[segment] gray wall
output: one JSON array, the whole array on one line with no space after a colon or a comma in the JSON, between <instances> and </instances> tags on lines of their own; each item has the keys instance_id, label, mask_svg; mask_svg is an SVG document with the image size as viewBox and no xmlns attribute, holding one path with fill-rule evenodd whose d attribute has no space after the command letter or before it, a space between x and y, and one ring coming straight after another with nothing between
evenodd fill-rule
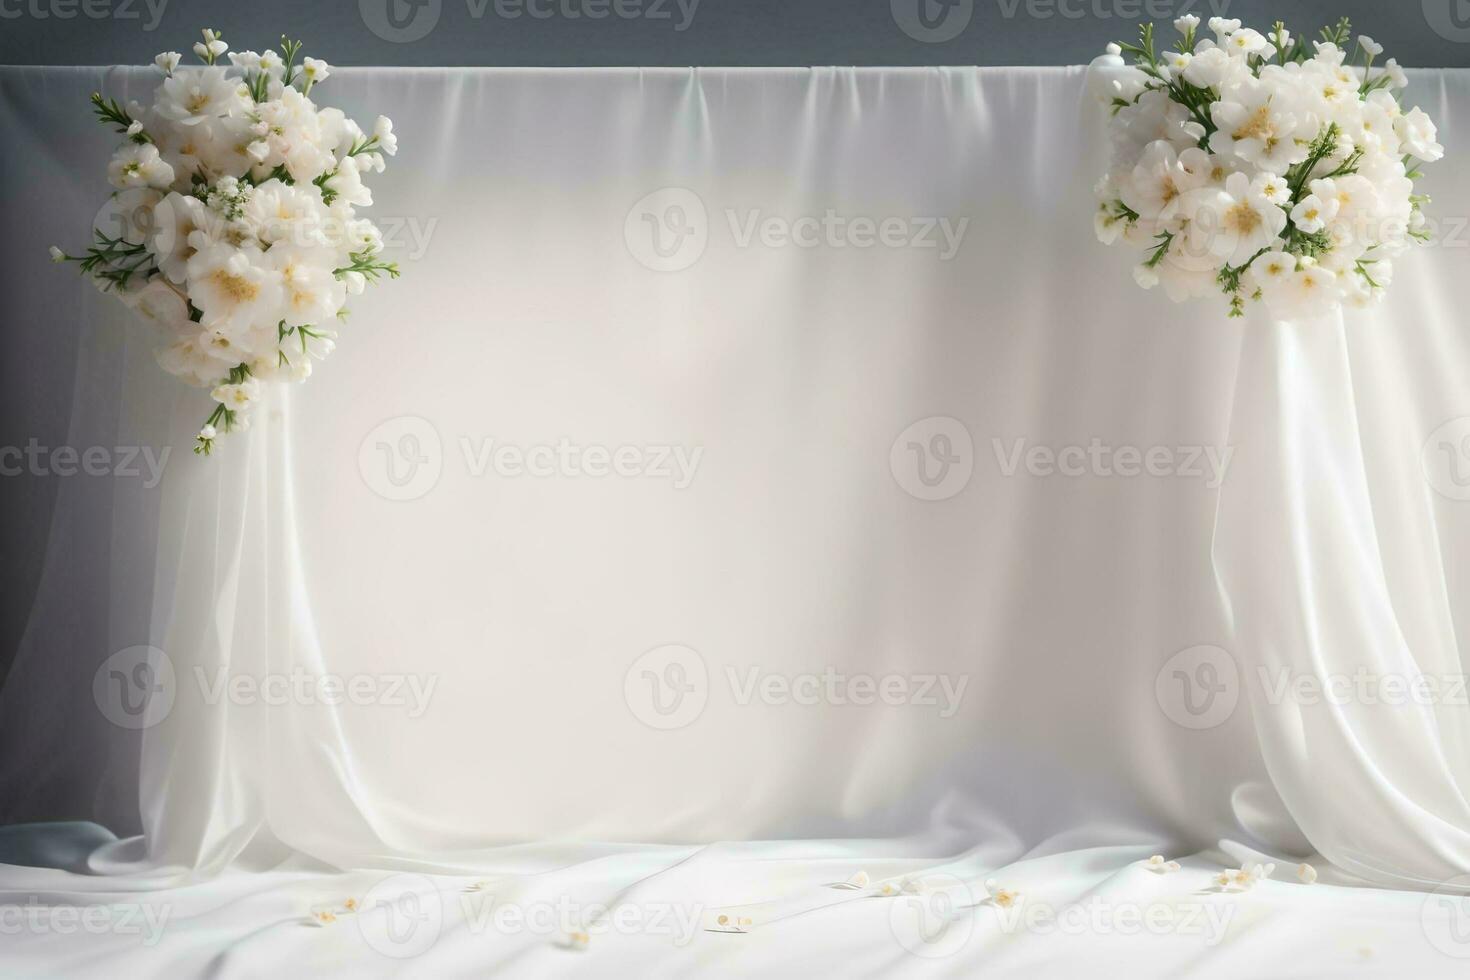
<instances>
[{"instance_id":1,"label":"gray wall","mask_svg":"<svg viewBox=\"0 0 1470 980\"><path fill-rule=\"evenodd\" d=\"M475 0L0 0L0 64L83 64L144 63L161 49L185 50L200 27L218 27L236 47L261 49L283 31L307 40L309 49L337 64L563 66L1054 64L1086 63L1108 40L1134 37L1140 20L1169 20L1182 13L1223 14L1260 27L1284 13L1290 27L1310 33L1345 14L1408 66L1470 66L1470 0ZM920 25L915 9L926 5L933 31Z\"/></svg>"}]
</instances>

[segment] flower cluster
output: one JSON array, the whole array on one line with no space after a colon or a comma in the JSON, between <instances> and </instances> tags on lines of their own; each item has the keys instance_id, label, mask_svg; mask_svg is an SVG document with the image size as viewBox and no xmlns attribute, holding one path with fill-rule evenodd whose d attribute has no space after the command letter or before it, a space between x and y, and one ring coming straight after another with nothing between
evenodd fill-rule
<instances>
[{"instance_id":1,"label":"flower cluster","mask_svg":"<svg viewBox=\"0 0 1470 980\"><path fill-rule=\"evenodd\" d=\"M1247 891L1260 881L1270 878L1275 868L1274 863L1258 864L1244 866L1240 868L1223 870L1211 878L1211 885L1222 891Z\"/></svg>"},{"instance_id":2,"label":"flower cluster","mask_svg":"<svg viewBox=\"0 0 1470 980\"><path fill-rule=\"evenodd\" d=\"M336 108L318 108L310 94L331 72L325 61L301 56L301 43L281 38L281 50L231 52L216 32L207 29L193 49L203 65L182 68L179 53L160 53L154 62L162 77L149 107L91 96L96 116L125 138L108 165L108 180L115 189L109 209L117 227L95 228L93 244L80 256L50 249L55 262L74 261L105 291L113 293L155 325L160 338L157 359L166 372L210 391L216 405L198 435L195 451L208 454L219 433L245 428L262 382L308 378L314 361L332 352L347 298L382 276L398 277L397 264L381 261L382 235L355 210L373 203L363 177L381 170L398 145L389 119L380 116L369 134Z\"/></svg>"},{"instance_id":3,"label":"flower cluster","mask_svg":"<svg viewBox=\"0 0 1470 980\"><path fill-rule=\"evenodd\" d=\"M1221 292L1228 299L1231 316L1242 315L1248 301L1263 301L1270 314L1285 319L1311 317L1346 304L1361 307L1378 302L1393 277L1393 262L1415 239L1428 240L1421 207L1428 199L1414 193L1417 161L1433 162L1444 155L1433 123L1421 109L1402 110L1397 93L1407 85L1405 73L1393 59L1375 68L1381 46L1360 35L1349 58L1350 23L1344 19L1309 46L1278 22L1267 35L1220 17L1208 21L1209 36L1201 36L1199 17L1185 16L1174 22L1181 39L1169 53L1156 51L1152 24L1142 28L1139 44L1113 45L1089 69L1089 86L1110 108L1111 166L1099 185L1095 230L1105 244L1123 243L1144 253L1134 275L1143 288L1161 285L1175 302Z\"/></svg>"}]
</instances>

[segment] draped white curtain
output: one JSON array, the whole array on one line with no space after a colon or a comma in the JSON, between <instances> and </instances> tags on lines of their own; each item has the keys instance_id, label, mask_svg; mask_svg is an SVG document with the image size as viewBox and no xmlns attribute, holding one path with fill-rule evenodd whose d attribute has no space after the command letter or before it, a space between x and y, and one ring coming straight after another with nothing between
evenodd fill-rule
<instances>
[{"instance_id":1,"label":"draped white curtain","mask_svg":"<svg viewBox=\"0 0 1470 980\"><path fill-rule=\"evenodd\" d=\"M1470 149L1470 74L1416 71L1409 94L1439 121L1449 160L1426 178L1439 240L1406 260L1383 309L1318 323L1236 321L1135 288L1124 257L1092 241L1090 191L1101 156L1100 125L1078 69L564 71L341 69L320 93L361 120L393 116L404 148L374 185L376 215L405 274L358 301L336 353L304 388L272 392L249 433L226 438L209 460L187 453L206 404L153 368L146 335L122 309L43 260L47 243L76 243L103 198L107 134L86 130L85 96L95 88L142 99L153 79L142 70L0 70L6 329L78 336L68 445L172 447L161 481L61 477L48 557L26 634L0 699L8 818L39 816L62 786L91 785L87 816L127 813L134 784L143 836L103 847L77 866L105 872L206 873L297 853L341 868L530 869L606 854L673 854L715 840L897 841L886 854L970 854L975 874L1036 843L1242 842L1274 855L1319 853L1343 871L1380 884L1429 888L1470 870L1470 714L1461 692L1470 503L1456 497L1470 413L1470 347L1460 310L1470 198L1453 162ZM167 656L169 710L140 734L114 725L93 701L95 672L117 651L150 645ZM1354 676L1440 680L1437 704L1280 697L1280 678ZM360 705L213 695L220 680L322 676L358 679L376 694ZM658 678L694 685L703 710L677 728L650 706ZM901 703L853 703L852 677L905 685ZM767 676L799 686L837 676L837 696L760 695ZM1198 683L1225 684L1237 707L1201 723Z\"/></svg>"}]
</instances>

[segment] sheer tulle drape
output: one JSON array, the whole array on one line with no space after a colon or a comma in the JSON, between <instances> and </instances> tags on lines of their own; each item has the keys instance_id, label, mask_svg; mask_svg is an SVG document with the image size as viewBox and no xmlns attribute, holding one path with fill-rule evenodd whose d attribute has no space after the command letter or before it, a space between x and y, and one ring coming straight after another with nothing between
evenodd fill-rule
<instances>
[{"instance_id":1,"label":"sheer tulle drape","mask_svg":"<svg viewBox=\"0 0 1470 980\"><path fill-rule=\"evenodd\" d=\"M1237 323L1136 290L1120 257L1090 241L1089 197L1098 133L1079 70L525 72L342 70L330 80L347 110L397 118L405 149L374 190L407 274L361 301L336 353L305 388L273 393L251 432L228 438L208 461L187 454L201 402L153 370L139 327L59 270L3 273L9 293L86 325L70 443L177 446L159 486L63 485L48 565L22 654L5 688L6 786L26 784L28 759L52 754L56 782L96 768L78 748L137 737L97 719L89 685L103 658L140 643L165 651L174 672L172 709L142 734L138 808L144 835L94 854L91 869L207 872L296 853L340 867L540 868L608 854L663 867L706 840L874 838L901 852L967 854L977 877L1000 851L1063 834L1072 842L1241 840L1281 854L1313 847L1348 872L1389 885L1433 884L1467 870L1466 707L1308 706L1272 697L1260 678L1299 673L1459 674L1466 508L1426 483L1420 448L1445 420L1469 413L1454 298L1465 260L1450 241L1408 258L1384 310L1320 324ZM20 187L93 188L107 141L72 138L96 71L4 71L5 191L29 226L59 238L91 218L80 204L44 214ZM700 449L693 482L474 472L486 443L554 447L563 437L581 445ZM965 678L967 691L950 716L922 706L738 702L748 671L819 675L830 668L846 675ZM422 674L439 682L429 712L206 698L222 671L231 676ZM675 642L699 651L712 681L704 715L678 732L651 730L625 700L624 677L642 653ZM1157 674L1172 654L1203 643L1221 647L1238 667L1240 707L1211 729L1183 728L1159 706ZM708 220L705 253L682 272L648 269L626 239L634 203L666 186L693 191ZM424 419L438 439L439 482L415 500L386 500L360 452L387 419ZM907 487L893 450L911 424L950 419L970 436L968 483L939 501ZM904 223L936 246L806 248L741 239L744 228L828 213ZM1201 471L1143 478L1033 472L1008 460L1097 441L1109 447L1170 448ZM1415 89L1456 155L1470 122L1470 78L1420 72ZM74 712L89 739L20 718L46 697ZM77 528L112 537L105 563L72 568ZM1470 195L1442 176L1435 209L1465 212ZM70 607L109 604L116 613L87 632ZM1206 450L1233 450L1223 484L1211 482ZM968 228L947 259L937 218ZM137 97L145 75L108 73Z\"/></svg>"},{"instance_id":2,"label":"sheer tulle drape","mask_svg":"<svg viewBox=\"0 0 1470 980\"><path fill-rule=\"evenodd\" d=\"M1313 846L1339 866L1372 881L1428 890L1470 868L1470 715L1461 698L1463 675L1438 547L1423 548L1418 566L1392 570L1440 593L1433 602L1396 605L1383 540L1429 518L1434 498L1413 472L1389 475L1393 482L1414 487L1401 512L1373 504L1351 356L1341 315L1313 322L1253 324L1246 330L1232 410L1231 442L1244 447L1221 497L1213 554L1224 597L1233 613L1234 635L1262 755L1287 809ZM1320 679L1321 687L1297 688L1302 679Z\"/></svg>"}]
</instances>

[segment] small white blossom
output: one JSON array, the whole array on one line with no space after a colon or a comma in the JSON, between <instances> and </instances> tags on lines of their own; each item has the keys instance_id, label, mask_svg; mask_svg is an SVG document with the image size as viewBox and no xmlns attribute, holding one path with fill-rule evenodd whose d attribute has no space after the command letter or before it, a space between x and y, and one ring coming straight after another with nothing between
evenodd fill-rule
<instances>
[{"instance_id":1,"label":"small white blossom","mask_svg":"<svg viewBox=\"0 0 1470 980\"><path fill-rule=\"evenodd\" d=\"M984 882L987 893L987 901L998 908L1009 909L1016 907L1023 901L1023 896L1018 892L1003 887L994 879L988 879Z\"/></svg>"},{"instance_id":2,"label":"small white blossom","mask_svg":"<svg viewBox=\"0 0 1470 980\"><path fill-rule=\"evenodd\" d=\"M1167 860L1161 855L1153 855L1148 860L1145 865L1150 871L1161 874L1174 872L1180 870L1181 866L1178 862Z\"/></svg>"},{"instance_id":3,"label":"small white blossom","mask_svg":"<svg viewBox=\"0 0 1470 980\"><path fill-rule=\"evenodd\" d=\"M383 152L391 156L396 155L398 144L397 138L393 131L392 120L385 116L378 116L374 125L374 136Z\"/></svg>"},{"instance_id":4,"label":"small white blossom","mask_svg":"<svg viewBox=\"0 0 1470 980\"><path fill-rule=\"evenodd\" d=\"M1300 231L1310 234L1320 231L1335 217L1340 208L1339 200L1334 198L1324 201L1313 194L1301 200L1292 211L1291 218L1293 222Z\"/></svg>"},{"instance_id":5,"label":"small white blossom","mask_svg":"<svg viewBox=\"0 0 1470 980\"><path fill-rule=\"evenodd\" d=\"M1297 875L1300 881L1305 884L1312 884L1316 882L1318 878L1317 871L1310 864L1302 863L1297 866Z\"/></svg>"},{"instance_id":6,"label":"small white blossom","mask_svg":"<svg viewBox=\"0 0 1470 980\"><path fill-rule=\"evenodd\" d=\"M237 383L219 385L211 391L211 397L231 411L239 411L247 409L260 397L260 384L255 378L250 377Z\"/></svg>"},{"instance_id":7,"label":"small white blossom","mask_svg":"<svg viewBox=\"0 0 1470 980\"><path fill-rule=\"evenodd\" d=\"M154 63L165 75L171 75L178 67L181 61L181 55L177 52L164 52L155 56Z\"/></svg>"},{"instance_id":8,"label":"small white blossom","mask_svg":"<svg viewBox=\"0 0 1470 980\"><path fill-rule=\"evenodd\" d=\"M1270 863L1263 865L1259 864L1233 869L1227 869L1214 876L1212 883L1221 890L1236 891L1244 891L1253 888L1259 881L1269 877L1276 866Z\"/></svg>"},{"instance_id":9,"label":"small white blossom","mask_svg":"<svg viewBox=\"0 0 1470 980\"><path fill-rule=\"evenodd\" d=\"M330 75L330 67L324 60L308 57L303 60L302 76L310 85L326 80Z\"/></svg>"}]
</instances>

